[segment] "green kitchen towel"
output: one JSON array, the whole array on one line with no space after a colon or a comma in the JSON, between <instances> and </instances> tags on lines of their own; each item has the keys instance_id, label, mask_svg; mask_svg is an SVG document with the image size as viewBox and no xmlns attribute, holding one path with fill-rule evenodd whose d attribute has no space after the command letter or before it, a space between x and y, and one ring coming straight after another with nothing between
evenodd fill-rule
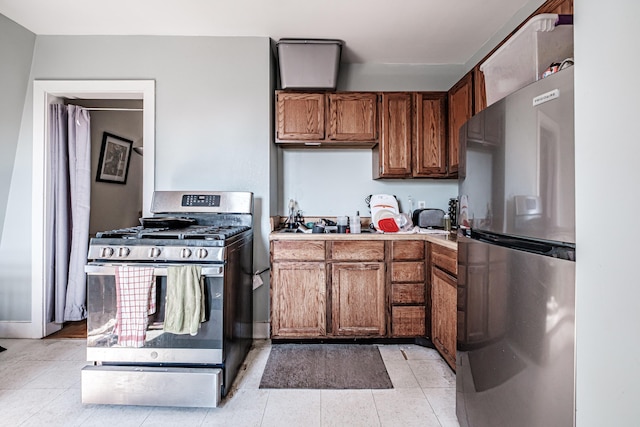
<instances>
[{"instance_id":1,"label":"green kitchen towel","mask_svg":"<svg viewBox=\"0 0 640 427\"><path fill-rule=\"evenodd\" d=\"M167 292L165 306L165 310L164 331L176 334L185 334L196 335L201 324L205 319L204 283L202 279L200 266L186 265L184 266L171 266L167 268Z\"/></svg>"}]
</instances>

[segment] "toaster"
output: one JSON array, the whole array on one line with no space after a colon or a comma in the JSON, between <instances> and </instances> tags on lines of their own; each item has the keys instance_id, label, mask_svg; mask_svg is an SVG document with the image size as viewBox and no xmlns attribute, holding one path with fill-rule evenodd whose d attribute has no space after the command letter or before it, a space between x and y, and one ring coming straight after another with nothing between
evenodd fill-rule
<instances>
[{"instance_id":1,"label":"toaster","mask_svg":"<svg viewBox=\"0 0 640 427\"><path fill-rule=\"evenodd\" d=\"M444 211L440 209L434 208L426 208L414 210L412 218L414 225L423 228L443 228L443 223Z\"/></svg>"}]
</instances>

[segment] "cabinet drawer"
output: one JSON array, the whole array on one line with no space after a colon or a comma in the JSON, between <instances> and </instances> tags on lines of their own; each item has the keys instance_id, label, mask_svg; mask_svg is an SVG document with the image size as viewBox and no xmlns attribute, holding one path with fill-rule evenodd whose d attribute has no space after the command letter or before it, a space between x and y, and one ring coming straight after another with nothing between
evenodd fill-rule
<instances>
[{"instance_id":1,"label":"cabinet drawer","mask_svg":"<svg viewBox=\"0 0 640 427\"><path fill-rule=\"evenodd\" d=\"M422 283L394 283L392 286L392 304L425 304L425 285Z\"/></svg>"},{"instance_id":2,"label":"cabinet drawer","mask_svg":"<svg viewBox=\"0 0 640 427\"><path fill-rule=\"evenodd\" d=\"M384 241L334 241L329 243L330 247L330 259L335 260L344 260L355 261L359 260L366 261L384 261Z\"/></svg>"},{"instance_id":3,"label":"cabinet drawer","mask_svg":"<svg viewBox=\"0 0 640 427\"><path fill-rule=\"evenodd\" d=\"M430 244L431 252L431 261L432 265L436 266L447 272L451 273L453 276L457 275L457 251L447 248L441 246L436 244Z\"/></svg>"},{"instance_id":4,"label":"cabinet drawer","mask_svg":"<svg viewBox=\"0 0 640 427\"><path fill-rule=\"evenodd\" d=\"M392 255L392 261L417 260L425 260L425 245L424 241L391 241Z\"/></svg>"},{"instance_id":5,"label":"cabinet drawer","mask_svg":"<svg viewBox=\"0 0 640 427\"><path fill-rule=\"evenodd\" d=\"M396 306L392 308L392 334L394 337L407 336L426 336L425 317L425 306Z\"/></svg>"},{"instance_id":6,"label":"cabinet drawer","mask_svg":"<svg viewBox=\"0 0 640 427\"><path fill-rule=\"evenodd\" d=\"M391 282L424 282L425 276L424 262L393 262L391 265Z\"/></svg>"},{"instance_id":7,"label":"cabinet drawer","mask_svg":"<svg viewBox=\"0 0 640 427\"><path fill-rule=\"evenodd\" d=\"M272 242L271 251L272 260L289 260L312 261L320 261L325 259L325 241L303 241L277 240Z\"/></svg>"}]
</instances>

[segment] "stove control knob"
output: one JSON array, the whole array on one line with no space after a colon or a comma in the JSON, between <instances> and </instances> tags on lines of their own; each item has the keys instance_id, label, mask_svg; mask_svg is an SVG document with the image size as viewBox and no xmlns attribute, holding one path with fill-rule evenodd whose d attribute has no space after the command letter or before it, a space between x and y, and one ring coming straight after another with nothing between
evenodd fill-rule
<instances>
[{"instance_id":1,"label":"stove control knob","mask_svg":"<svg viewBox=\"0 0 640 427\"><path fill-rule=\"evenodd\" d=\"M120 247L118 251L118 256L121 257L127 257L130 253L130 249L126 247Z\"/></svg>"},{"instance_id":2,"label":"stove control knob","mask_svg":"<svg viewBox=\"0 0 640 427\"><path fill-rule=\"evenodd\" d=\"M100 254L101 258L110 258L114 253L114 249L110 247L103 247L102 249L101 247L101 252Z\"/></svg>"},{"instance_id":3,"label":"stove control knob","mask_svg":"<svg viewBox=\"0 0 640 427\"><path fill-rule=\"evenodd\" d=\"M152 258L156 258L160 255L161 251L161 249L156 247L154 247L149 250L149 257Z\"/></svg>"},{"instance_id":4,"label":"stove control knob","mask_svg":"<svg viewBox=\"0 0 640 427\"><path fill-rule=\"evenodd\" d=\"M197 256L199 259L203 259L207 257L208 253L206 249L202 248L199 248L197 252Z\"/></svg>"},{"instance_id":5,"label":"stove control knob","mask_svg":"<svg viewBox=\"0 0 640 427\"><path fill-rule=\"evenodd\" d=\"M192 253L191 249L187 248L182 248L180 254L181 258L185 259L190 257Z\"/></svg>"}]
</instances>

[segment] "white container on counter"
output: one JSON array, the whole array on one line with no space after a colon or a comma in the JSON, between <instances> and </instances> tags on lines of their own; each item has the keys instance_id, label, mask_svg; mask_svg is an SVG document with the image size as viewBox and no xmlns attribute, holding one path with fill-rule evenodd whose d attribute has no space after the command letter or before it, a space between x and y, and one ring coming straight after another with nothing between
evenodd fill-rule
<instances>
[{"instance_id":1,"label":"white container on counter","mask_svg":"<svg viewBox=\"0 0 640 427\"><path fill-rule=\"evenodd\" d=\"M357 234L361 233L361 224L359 215L355 215L350 218L350 232L356 234Z\"/></svg>"}]
</instances>

